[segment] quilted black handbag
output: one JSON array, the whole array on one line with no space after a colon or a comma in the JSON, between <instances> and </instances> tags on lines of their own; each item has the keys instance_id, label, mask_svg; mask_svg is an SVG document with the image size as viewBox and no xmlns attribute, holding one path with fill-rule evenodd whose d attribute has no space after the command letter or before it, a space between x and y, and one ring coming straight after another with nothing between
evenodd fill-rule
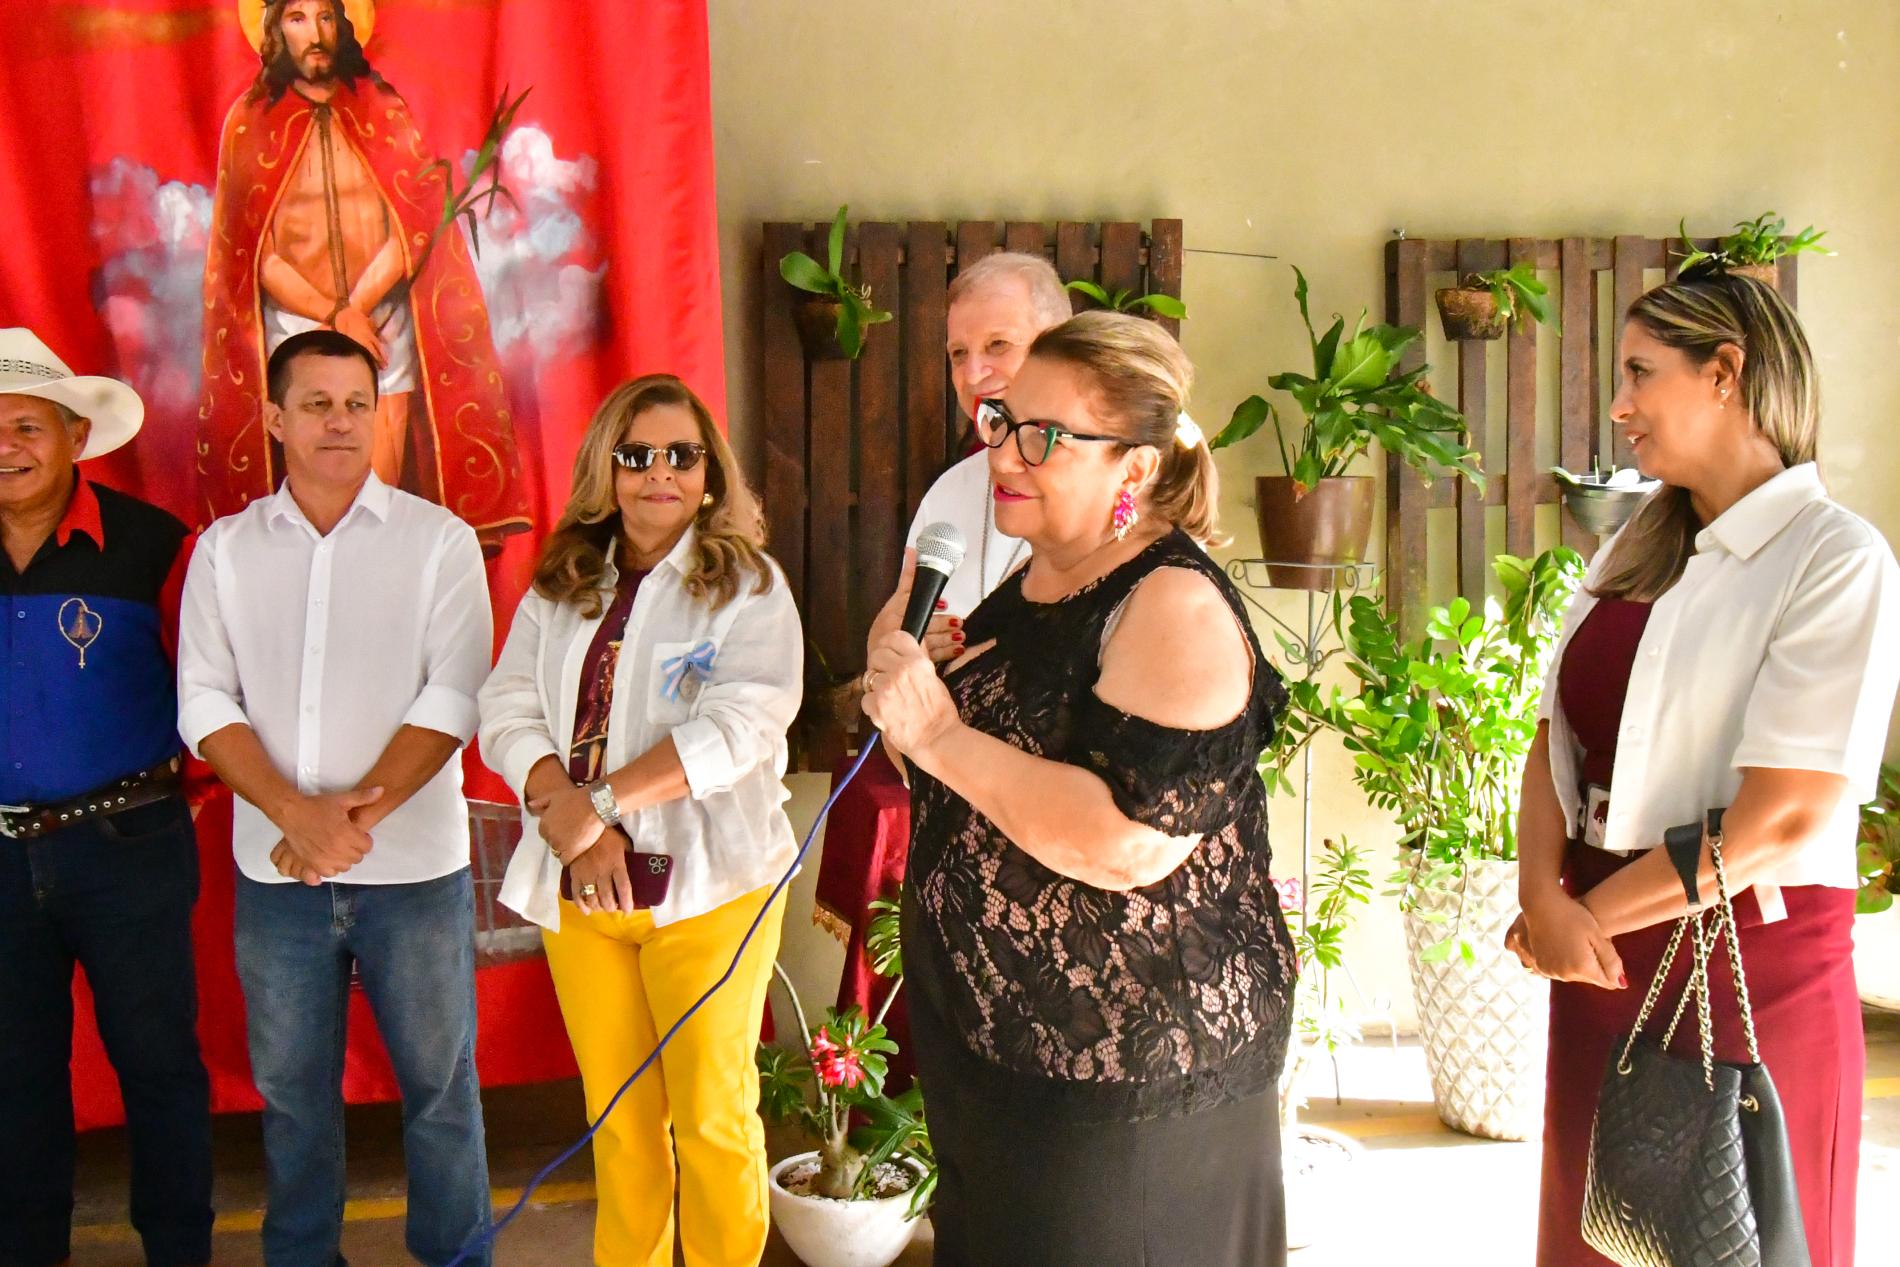
<instances>
[{"instance_id":1,"label":"quilted black handbag","mask_svg":"<svg viewBox=\"0 0 1900 1267\"><path fill-rule=\"evenodd\" d=\"M1677 924L1631 1034L1604 1074L1593 1127L1582 1215L1582 1237L1592 1248L1624 1267L1811 1267L1782 1109L1768 1071L1761 1062L1721 853L1721 810L1710 811L1707 830L1720 900L1714 908L1701 910L1696 884L1703 833L1700 823L1669 830L1664 842L1689 894L1690 910ZM1713 1060L1708 964L1717 942L1726 939L1750 1061L1733 1065ZM1678 951L1686 940L1694 961L1689 980L1660 1044L1643 1034ZM1697 1003L1701 1061L1678 1059L1667 1051L1692 995Z\"/></svg>"}]
</instances>

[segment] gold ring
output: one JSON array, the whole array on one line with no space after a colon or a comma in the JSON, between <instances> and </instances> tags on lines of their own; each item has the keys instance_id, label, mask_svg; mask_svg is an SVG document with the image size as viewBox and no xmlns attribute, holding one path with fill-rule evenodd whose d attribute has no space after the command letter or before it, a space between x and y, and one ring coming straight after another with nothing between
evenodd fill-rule
<instances>
[{"instance_id":1,"label":"gold ring","mask_svg":"<svg viewBox=\"0 0 1900 1267\"><path fill-rule=\"evenodd\" d=\"M594 897L597 892L597 885L592 883L582 885L579 891L580 896L588 898Z\"/></svg>"},{"instance_id":2,"label":"gold ring","mask_svg":"<svg viewBox=\"0 0 1900 1267\"><path fill-rule=\"evenodd\" d=\"M868 693L875 690L877 681L882 675L881 671L873 670L867 670L864 683L866 692Z\"/></svg>"}]
</instances>

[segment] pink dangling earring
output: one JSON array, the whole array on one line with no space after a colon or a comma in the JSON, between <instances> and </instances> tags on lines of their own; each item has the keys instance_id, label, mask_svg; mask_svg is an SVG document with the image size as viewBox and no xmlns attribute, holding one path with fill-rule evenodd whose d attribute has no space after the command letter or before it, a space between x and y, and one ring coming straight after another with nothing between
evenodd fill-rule
<instances>
[{"instance_id":1,"label":"pink dangling earring","mask_svg":"<svg viewBox=\"0 0 1900 1267\"><path fill-rule=\"evenodd\" d=\"M1111 520L1114 537L1118 541L1124 539L1140 517L1135 505L1135 500L1132 493L1125 487L1117 495Z\"/></svg>"}]
</instances>

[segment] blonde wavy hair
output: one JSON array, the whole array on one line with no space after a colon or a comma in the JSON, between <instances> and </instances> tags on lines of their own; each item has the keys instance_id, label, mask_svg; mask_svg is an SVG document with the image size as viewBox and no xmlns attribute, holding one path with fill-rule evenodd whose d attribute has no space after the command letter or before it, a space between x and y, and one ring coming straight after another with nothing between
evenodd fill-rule
<instances>
[{"instance_id":1,"label":"blonde wavy hair","mask_svg":"<svg viewBox=\"0 0 1900 1267\"><path fill-rule=\"evenodd\" d=\"M1028 355L1053 360L1081 370L1094 386L1107 417L1122 425L1126 446L1151 445L1161 453L1160 469L1144 493L1150 513L1182 530L1206 550L1227 545L1218 523L1219 479L1211 451L1204 439L1186 448L1175 441L1179 421L1188 404L1194 377L1194 367L1176 340L1154 322L1122 313L1096 310L1077 315L1038 334Z\"/></svg>"},{"instance_id":2,"label":"blonde wavy hair","mask_svg":"<svg viewBox=\"0 0 1900 1267\"><path fill-rule=\"evenodd\" d=\"M614 389L598 407L583 437L574 462L571 494L561 517L544 544L533 578L534 591L551 602L576 604L590 620L602 612L610 595L605 579L610 555L618 546L620 523L612 452L634 419L650 408L666 405L683 406L694 416L707 461L706 490L713 500L695 514L696 545L683 582L689 594L714 609L732 600L748 580L754 593L770 589L774 573L765 553L766 534L760 504L737 467L736 457L703 401L675 375L651 373Z\"/></svg>"},{"instance_id":3,"label":"blonde wavy hair","mask_svg":"<svg viewBox=\"0 0 1900 1267\"><path fill-rule=\"evenodd\" d=\"M1820 420L1819 379L1809 345L1795 313L1776 289L1756 280L1713 268L1702 268L1647 292L1632 304L1627 317L1663 344L1681 351L1696 368L1707 365L1724 345L1734 345L1744 353L1737 391L1751 421L1776 448L1785 467L1815 460ZM1702 525L1693 508L1689 490L1667 484L1644 501L1619 534L1599 580L1590 587L1593 595L1653 602L1682 576Z\"/></svg>"}]
</instances>

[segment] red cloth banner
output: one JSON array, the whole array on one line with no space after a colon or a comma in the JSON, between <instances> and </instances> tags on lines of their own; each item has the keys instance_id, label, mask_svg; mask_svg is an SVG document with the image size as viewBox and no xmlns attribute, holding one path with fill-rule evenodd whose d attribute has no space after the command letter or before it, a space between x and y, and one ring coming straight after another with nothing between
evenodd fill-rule
<instances>
[{"instance_id":1,"label":"red cloth banner","mask_svg":"<svg viewBox=\"0 0 1900 1267\"><path fill-rule=\"evenodd\" d=\"M269 492L281 472L261 427L262 361L277 338L314 325L373 332L385 355L384 397L405 396L400 485L452 508L480 530L488 550L499 639L528 580L537 543L564 505L573 453L595 405L615 383L650 370L678 373L723 417L725 399L705 5L697 0L289 0L0 0L8 47L0 57L0 326L29 326L79 373L111 373L133 383L149 410L136 442L83 468L87 476L160 504L195 526ZM229 795L214 799L198 821L204 882L195 922L203 1045L217 1110L255 1109L232 946ZM533 959L478 971L479 1069L489 1085L568 1076L574 1069L543 961ZM112 1124L123 1115L81 984L74 1062L76 1111L82 1128ZM446 199L465 188L499 101L528 93L494 157L507 197L479 205L475 225L439 230ZM351 1100L394 1099L397 1090L362 1000L354 1001L345 1090ZM470 750L465 759L470 796L504 801L507 791ZM315 53L295 28L307 19L330 33ZM335 84L325 101L300 93L297 80Z\"/></svg>"}]
</instances>

